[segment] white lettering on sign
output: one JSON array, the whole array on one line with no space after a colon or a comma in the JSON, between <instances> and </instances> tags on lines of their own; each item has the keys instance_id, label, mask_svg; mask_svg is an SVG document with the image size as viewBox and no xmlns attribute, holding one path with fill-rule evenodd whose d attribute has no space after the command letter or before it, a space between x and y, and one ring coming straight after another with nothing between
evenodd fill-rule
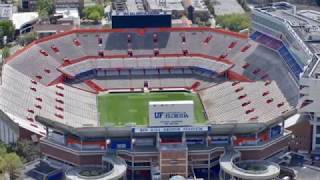
<instances>
[{"instance_id":1,"label":"white lettering on sign","mask_svg":"<svg viewBox=\"0 0 320 180\"><path fill-rule=\"evenodd\" d=\"M194 106L193 101L158 101L156 102L149 102L149 116L150 126L189 126L193 124L194 118Z\"/></svg>"},{"instance_id":2,"label":"white lettering on sign","mask_svg":"<svg viewBox=\"0 0 320 180\"><path fill-rule=\"evenodd\" d=\"M158 132L205 132L209 130L209 127L207 126L201 126L197 127L159 127L141 128L137 127L133 129L135 133L141 133Z\"/></svg>"}]
</instances>

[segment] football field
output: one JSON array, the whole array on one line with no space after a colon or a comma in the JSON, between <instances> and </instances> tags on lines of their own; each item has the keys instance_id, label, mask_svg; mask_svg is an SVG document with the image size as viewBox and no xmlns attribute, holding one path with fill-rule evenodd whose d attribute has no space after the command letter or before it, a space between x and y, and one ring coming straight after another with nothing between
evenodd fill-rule
<instances>
[{"instance_id":1,"label":"football field","mask_svg":"<svg viewBox=\"0 0 320 180\"><path fill-rule=\"evenodd\" d=\"M193 100L195 109L194 116L195 114L195 123L200 124L206 122L204 111L201 101L197 94L193 93L185 92L152 92L148 93L112 93L98 96L98 109L100 116L100 126L107 126L112 124L115 126L123 126L130 123L134 123L137 125L148 125L148 120L148 101L164 101L187 100Z\"/></svg>"}]
</instances>

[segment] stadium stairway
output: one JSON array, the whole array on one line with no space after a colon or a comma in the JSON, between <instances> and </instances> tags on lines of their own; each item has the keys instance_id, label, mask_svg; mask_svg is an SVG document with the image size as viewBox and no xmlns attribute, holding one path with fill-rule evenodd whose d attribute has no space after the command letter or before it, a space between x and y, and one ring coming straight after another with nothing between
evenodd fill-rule
<instances>
[{"instance_id":1,"label":"stadium stairway","mask_svg":"<svg viewBox=\"0 0 320 180\"><path fill-rule=\"evenodd\" d=\"M200 86L200 82L198 81L197 81L193 83L189 89L194 90L195 90Z\"/></svg>"},{"instance_id":2,"label":"stadium stairway","mask_svg":"<svg viewBox=\"0 0 320 180\"><path fill-rule=\"evenodd\" d=\"M101 91L104 91L104 88L101 87L96 83L91 80L87 80L83 82L91 88L97 93Z\"/></svg>"}]
</instances>

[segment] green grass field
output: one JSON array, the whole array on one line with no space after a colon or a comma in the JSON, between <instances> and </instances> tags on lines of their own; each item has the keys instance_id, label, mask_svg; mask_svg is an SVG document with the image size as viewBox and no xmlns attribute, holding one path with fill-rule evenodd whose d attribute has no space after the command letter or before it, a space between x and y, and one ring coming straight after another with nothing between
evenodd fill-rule
<instances>
[{"instance_id":1,"label":"green grass field","mask_svg":"<svg viewBox=\"0 0 320 180\"><path fill-rule=\"evenodd\" d=\"M193 93L183 92L154 92L150 93L114 93L98 96L98 110L100 114L100 122L102 127L108 124L112 124L115 126L123 126L129 123L134 123L137 125L148 125L148 101L160 101L189 100L193 100L195 105L195 124L200 124L206 122L206 119L203 112L204 111L200 99L197 94Z\"/></svg>"}]
</instances>

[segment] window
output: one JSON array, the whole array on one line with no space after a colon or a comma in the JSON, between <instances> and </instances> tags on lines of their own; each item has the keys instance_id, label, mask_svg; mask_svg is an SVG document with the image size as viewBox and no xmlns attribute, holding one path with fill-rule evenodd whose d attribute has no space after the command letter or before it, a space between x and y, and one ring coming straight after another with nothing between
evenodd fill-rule
<instances>
[{"instance_id":1,"label":"window","mask_svg":"<svg viewBox=\"0 0 320 180\"><path fill-rule=\"evenodd\" d=\"M138 162L134 163L134 166L150 166L151 165L150 162Z\"/></svg>"},{"instance_id":2,"label":"window","mask_svg":"<svg viewBox=\"0 0 320 180\"><path fill-rule=\"evenodd\" d=\"M316 134L320 134L320 126L317 126L316 129Z\"/></svg>"},{"instance_id":3,"label":"window","mask_svg":"<svg viewBox=\"0 0 320 180\"><path fill-rule=\"evenodd\" d=\"M220 157L217 157L212 159L211 158L210 163L213 163L218 162Z\"/></svg>"},{"instance_id":4,"label":"window","mask_svg":"<svg viewBox=\"0 0 320 180\"><path fill-rule=\"evenodd\" d=\"M316 144L318 144L319 146L320 142L320 137L317 137L316 140Z\"/></svg>"},{"instance_id":5,"label":"window","mask_svg":"<svg viewBox=\"0 0 320 180\"><path fill-rule=\"evenodd\" d=\"M125 161L128 166L132 166L132 162L130 161L125 160Z\"/></svg>"},{"instance_id":6,"label":"window","mask_svg":"<svg viewBox=\"0 0 320 180\"><path fill-rule=\"evenodd\" d=\"M313 120L314 120L315 113L313 112L306 112L308 113L310 118ZM320 123L320 118L319 121Z\"/></svg>"},{"instance_id":7,"label":"window","mask_svg":"<svg viewBox=\"0 0 320 180\"><path fill-rule=\"evenodd\" d=\"M307 85L300 85L300 90L302 90L304 88L309 88L309 86Z\"/></svg>"}]
</instances>

